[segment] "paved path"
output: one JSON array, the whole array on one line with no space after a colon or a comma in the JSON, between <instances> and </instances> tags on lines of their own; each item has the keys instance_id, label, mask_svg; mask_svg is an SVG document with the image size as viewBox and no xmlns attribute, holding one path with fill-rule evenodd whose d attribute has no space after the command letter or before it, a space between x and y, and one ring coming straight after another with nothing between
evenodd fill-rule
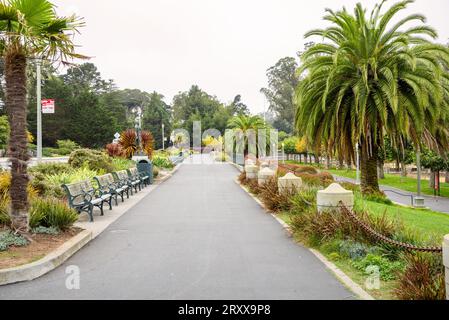
<instances>
[{"instance_id":1,"label":"paved path","mask_svg":"<svg viewBox=\"0 0 449 320\"><path fill-rule=\"evenodd\" d=\"M35 281L0 287L0 299L354 299L353 295L307 250L295 243L285 232L275 219L263 211L234 181L237 171L231 165L192 165L184 164L174 176L155 190L112 225L101 235L60 267ZM65 286L66 275L65 270L68 265L80 266L81 290L67 290Z\"/></svg>"},{"instance_id":2,"label":"paved path","mask_svg":"<svg viewBox=\"0 0 449 320\"><path fill-rule=\"evenodd\" d=\"M416 193L414 193L407 191L388 186L382 186L381 184L380 189L384 191L388 198L397 203L405 205L410 206L412 205L411 196L416 196ZM449 198L424 195L421 196L425 199L425 206L434 211L437 211L449 214ZM348 178L334 175L335 181L346 181L350 182L355 183L355 179ZM428 181L423 181L424 184Z\"/></svg>"}]
</instances>

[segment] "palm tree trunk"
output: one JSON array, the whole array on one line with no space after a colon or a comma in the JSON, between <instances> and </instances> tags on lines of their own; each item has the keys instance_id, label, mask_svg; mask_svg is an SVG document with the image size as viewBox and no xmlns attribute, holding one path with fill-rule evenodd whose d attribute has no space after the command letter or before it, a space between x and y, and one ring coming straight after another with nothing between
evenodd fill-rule
<instances>
[{"instance_id":1,"label":"palm tree trunk","mask_svg":"<svg viewBox=\"0 0 449 320\"><path fill-rule=\"evenodd\" d=\"M378 181L377 163L378 155L378 147L373 144L371 148L373 150L369 150L369 146L364 144L360 146L361 150L361 159L360 163L361 173L361 184L362 192L365 193L380 192Z\"/></svg>"},{"instance_id":2,"label":"palm tree trunk","mask_svg":"<svg viewBox=\"0 0 449 320\"><path fill-rule=\"evenodd\" d=\"M326 155L326 169L331 169L331 160L329 155Z\"/></svg>"},{"instance_id":3,"label":"palm tree trunk","mask_svg":"<svg viewBox=\"0 0 449 320\"><path fill-rule=\"evenodd\" d=\"M384 161L380 160L378 160L378 177L379 179L383 179L385 178L384 165Z\"/></svg>"},{"instance_id":4,"label":"palm tree trunk","mask_svg":"<svg viewBox=\"0 0 449 320\"><path fill-rule=\"evenodd\" d=\"M11 204L11 214L12 228L22 233L28 232L28 201L27 188L29 180L27 169L27 162L29 158L27 147L27 134L26 81L26 56L21 52L11 51L6 54L5 59L6 97L6 105L11 129L10 132L9 149L8 153L11 163L11 175L12 177L10 190Z\"/></svg>"},{"instance_id":5,"label":"palm tree trunk","mask_svg":"<svg viewBox=\"0 0 449 320\"><path fill-rule=\"evenodd\" d=\"M445 174L445 183L449 183L449 169Z\"/></svg>"}]
</instances>

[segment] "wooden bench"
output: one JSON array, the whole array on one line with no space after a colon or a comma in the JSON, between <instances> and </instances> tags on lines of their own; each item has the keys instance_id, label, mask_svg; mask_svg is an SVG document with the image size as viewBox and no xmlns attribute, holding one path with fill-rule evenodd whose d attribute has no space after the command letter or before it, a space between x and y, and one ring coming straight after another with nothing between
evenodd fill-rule
<instances>
[{"instance_id":1,"label":"wooden bench","mask_svg":"<svg viewBox=\"0 0 449 320\"><path fill-rule=\"evenodd\" d=\"M137 168L134 167L127 170L129 175L131 179L136 180L140 180L141 182L142 187L147 186L150 184L150 177L148 176L144 173L139 172Z\"/></svg>"},{"instance_id":2,"label":"wooden bench","mask_svg":"<svg viewBox=\"0 0 449 320\"><path fill-rule=\"evenodd\" d=\"M131 192L131 196L133 193L133 187L136 193L138 192L137 188L141 189L140 188L140 179L139 181L131 180L126 170L122 170L113 173L115 180L123 185L127 185L129 188Z\"/></svg>"},{"instance_id":3,"label":"wooden bench","mask_svg":"<svg viewBox=\"0 0 449 320\"><path fill-rule=\"evenodd\" d=\"M112 174L110 173L100 176L93 177L96 182L97 182L100 195L111 194L114 198L116 206L118 203L118 196L122 197L121 198L122 202L124 202L124 194L126 193L127 198L129 198L129 189L128 185L116 183Z\"/></svg>"},{"instance_id":4,"label":"wooden bench","mask_svg":"<svg viewBox=\"0 0 449 320\"><path fill-rule=\"evenodd\" d=\"M76 183L70 184L64 184L61 186L65 189L67 196L68 202L70 207L74 208L78 213L84 212L88 213L90 222L93 222L93 208L97 207L100 209L102 217L104 214L103 207L104 203L108 203L111 211L112 209L112 194L100 194L97 189L94 188L90 180L85 180Z\"/></svg>"}]
</instances>

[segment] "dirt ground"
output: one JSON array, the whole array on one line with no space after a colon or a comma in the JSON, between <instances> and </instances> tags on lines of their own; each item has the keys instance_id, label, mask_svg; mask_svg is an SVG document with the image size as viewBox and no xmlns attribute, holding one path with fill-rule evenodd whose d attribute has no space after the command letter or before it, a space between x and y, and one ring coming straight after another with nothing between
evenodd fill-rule
<instances>
[{"instance_id":1,"label":"dirt ground","mask_svg":"<svg viewBox=\"0 0 449 320\"><path fill-rule=\"evenodd\" d=\"M11 247L6 251L0 252L0 269L5 269L22 265L36 261L42 258L82 231L80 228L73 228L57 235L33 234L31 237L33 241L26 246L22 247Z\"/></svg>"}]
</instances>

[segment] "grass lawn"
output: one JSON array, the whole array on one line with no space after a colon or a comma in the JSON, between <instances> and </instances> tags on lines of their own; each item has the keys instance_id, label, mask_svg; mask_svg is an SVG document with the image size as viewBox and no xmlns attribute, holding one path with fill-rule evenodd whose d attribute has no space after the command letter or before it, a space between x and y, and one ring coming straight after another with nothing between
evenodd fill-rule
<instances>
[{"instance_id":1,"label":"grass lawn","mask_svg":"<svg viewBox=\"0 0 449 320\"><path fill-rule=\"evenodd\" d=\"M430 239L431 238L442 239L444 235L449 234L449 215L429 210L404 207L396 205L388 205L360 199L356 199L356 205L367 210L370 214L380 216L386 212L388 217L399 220L404 223L405 226L412 230L417 231L420 235Z\"/></svg>"},{"instance_id":2,"label":"grass lawn","mask_svg":"<svg viewBox=\"0 0 449 320\"><path fill-rule=\"evenodd\" d=\"M380 179L379 181L380 185L389 186L411 192L417 192L417 182L416 178L396 176L398 175L385 174L385 179ZM331 170L325 170L333 174L348 178L356 179L356 170L341 170L333 169ZM434 191L429 187L428 180L422 180L422 194L433 195ZM441 183L441 196L445 197L449 197L449 183Z\"/></svg>"}]
</instances>

